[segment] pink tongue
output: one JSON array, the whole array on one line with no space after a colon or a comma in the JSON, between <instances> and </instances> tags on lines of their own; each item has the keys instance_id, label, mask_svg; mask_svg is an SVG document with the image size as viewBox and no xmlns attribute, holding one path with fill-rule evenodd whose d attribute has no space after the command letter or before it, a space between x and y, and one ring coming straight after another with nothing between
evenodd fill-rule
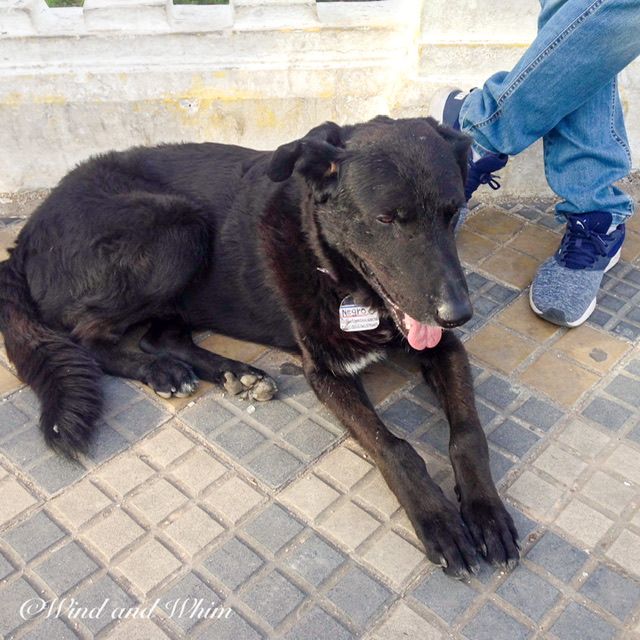
<instances>
[{"instance_id":1,"label":"pink tongue","mask_svg":"<svg viewBox=\"0 0 640 640\"><path fill-rule=\"evenodd\" d=\"M435 347L439 342L442 335L442 331L441 327L424 325L418 322L405 313L405 325L409 325L409 332L407 338L411 347L417 350L422 350Z\"/></svg>"}]
</instances>

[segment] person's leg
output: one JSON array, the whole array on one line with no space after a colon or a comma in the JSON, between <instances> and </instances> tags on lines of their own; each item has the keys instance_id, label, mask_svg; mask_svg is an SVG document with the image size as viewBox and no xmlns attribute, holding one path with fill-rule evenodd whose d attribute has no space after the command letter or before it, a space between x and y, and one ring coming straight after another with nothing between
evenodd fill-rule
<instances>
[{"instance_id":1,"label":"person's leg","mask_svg":"<svg viewBox=\"0 0 640 640\"><path fill-rule=\"evenodd\" d=\"M542 4L538 35L511 72L498 72L487 80L481 90L474 91L464 100L459 117L461 130L471 135L478 151L513 155L519 153L551 131L564 118L587 102L591 97L611 84L618 73L640 54L640 0L544 0Z\"/></svg>"},{"instance_id":2,"label":"person's leg","mask_svg":"<svg viewBox=\"0 0 640 640\"><path fill-rule=\"evenodd\" d=\"M541 265L531 286L530 299L534 312L552 322L567 326L577 326L586 320L593 311L604 272L617 262L624 237L624 221L635 211L632 199L613 184L628 174L632 167L615 75L640 54L640 0L542 0L538 37L512 71L493 74L481 90L473 91L459 106L459 128L473 137L476 162L518 153L540 138L544 141L545 171L549 185L563 200L556 209L559 218L567 220L567 230L557 253Z\"/></svg>"}]
</instances>

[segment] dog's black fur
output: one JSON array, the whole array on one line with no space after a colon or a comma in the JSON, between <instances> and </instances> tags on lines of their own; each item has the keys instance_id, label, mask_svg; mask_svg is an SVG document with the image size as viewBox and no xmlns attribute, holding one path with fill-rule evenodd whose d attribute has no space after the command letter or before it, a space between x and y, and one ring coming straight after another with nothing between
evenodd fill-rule
<instances>
[{"instance_id":1,"label":"dog's black fur","mask_svg":"<svg viewBox=\"0 0 640 640\"><path fill-rule=\"evenodd\" d=\"M463 346L453 332L445 330L437 346L418 350L408 347L405 313L428 325L450 329L468 320L472 312L454 241L455 218L463 205L468 146L466 137L429 119L392 120L383 116L363 124L341 127L329 122L271 153L218 144L186 144L134 149L93 158L66 176L26 224L9 259L0 265L0 324L8 353L22 379L34 388L42 404L41 428L48 443L66 455L85 450L101 408L100 372L141 380L163 395L189 395L200 377L257 400L269 400L276 386L262 371L203 350L191 341L191 329L206 329L300 353L308 383L370 455L407 512L432 561L454 577L464 577L477 566L477 551L493 563L512 566L518 561L517 532L491 481L486 441L476 413L468 363ZM357 371L397 347L409 350L420 362L426 379L439 396L450 424L450 452L460 504L460 513L429 477L423 460L407 442L393 435L378 418L358 379ZM380 312L380 326L369 331L345 332L338 327L338 306L347 295ZM139 352L127 351L118 343L129 326L150 321Z\"/></svg>"}]
</instances>

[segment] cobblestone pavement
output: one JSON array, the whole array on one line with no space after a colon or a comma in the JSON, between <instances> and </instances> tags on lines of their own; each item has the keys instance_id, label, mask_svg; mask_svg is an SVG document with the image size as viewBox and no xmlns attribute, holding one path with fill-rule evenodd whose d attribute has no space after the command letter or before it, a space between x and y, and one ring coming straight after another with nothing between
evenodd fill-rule
<instances>
[{"instance_id":1,"label":"cobblestone pavement","mask_svg":"<svg viewBox=\"0 0 640 640\"><path fill-rule=\"evenodd\" d=\"M472 360L479 412L489 440L494 476L522 535L523 561L510 574L486 566L469 582L453 582L427 561L407 519L376 470L310 391L295 357L211 335L200 336L203 345L264 368L279 382L279 398L261 405L238 401L205 383L192 398L165 401L135 382L105 378L106 409L91 455L75 464L61 460L45 448L37 430L38 407L33 393L18 382L3 350L0 354L0 637L19 639L107 638L117 640L286 638L306 640L363 638L389 640L402 638L490 640L639 638L640 634L640 382L640 217L632 221L621 261L607 276L597 311L585 326L568 331L536 319L528 308L527 287L538 264L555 250L560 232L547 201L477 205L460 235L460 252L466 266L475 309L474 319L461 331ZM409 361L398 359L372 367L363 378L383 417L395 432L414 442L448 495L454 495L443 415ZM0 198L0 257L4 258L30 201L12 218L6 201Z\"/></svg>"}]
</instances>

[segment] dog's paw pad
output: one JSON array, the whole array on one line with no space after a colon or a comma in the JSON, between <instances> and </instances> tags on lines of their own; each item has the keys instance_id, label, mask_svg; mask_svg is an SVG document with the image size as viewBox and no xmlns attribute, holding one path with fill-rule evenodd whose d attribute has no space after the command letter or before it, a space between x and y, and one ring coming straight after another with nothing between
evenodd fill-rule
<instances>
[{"instance_id":1,"label":"dog's paw pad","mask_svg":"<svg viewBox=\"0 0 640 640\"><path fill-rule=\"evenodd\" d=\"M271 400L277 391L277 388L274 381L269 378L265 378L258 381L250 391L250 397L254 400L262 402Z\"/></svg>"},{"instance_id":2,"label":"dog's paw pad","mask_svg":"<svg viewBox=\"0 0 640 640\"><path fill-rule=\"evenodd\" d=\"M172 390L174 397L179 398L185 398L191 396L196 389L199 381L195 380L191 382L186 382L181 385L179 389L175 390Z\"/></svg>"},{"instance_id":3,"label":"dog's paw pad","mask_svg":"<svg viewBox=\"0 0 640 640\"><path fill-rule=\"evenodd\" d=\"M240 379L240 381L244 387L248 389L254 386L258 381L258 376L251 374L244 374Z\"/></svg>"},{"instance_id":4,"label":"dog's paw pad","mask_svg":"<svg viewBox=\"0 0 640 640\"><path fill-rule=\"evenodd\" d=\"M230 372L226 372L224 375L225 381L223 386L227 392L234 396L240 394L245 388L238 378L234 374Z\"/></svg>"},{"instance_id":5,"label":"dog's paw pad","mask_svg":"<svg viewBox=\"0 0 640 640\"><path fill-rule=\"evenodd\" d=\"M155 389L155 393L160 397L164 399L168 399L172 397L172 392L170 391L162 391Z\"/></svg>"}]
</instances>

